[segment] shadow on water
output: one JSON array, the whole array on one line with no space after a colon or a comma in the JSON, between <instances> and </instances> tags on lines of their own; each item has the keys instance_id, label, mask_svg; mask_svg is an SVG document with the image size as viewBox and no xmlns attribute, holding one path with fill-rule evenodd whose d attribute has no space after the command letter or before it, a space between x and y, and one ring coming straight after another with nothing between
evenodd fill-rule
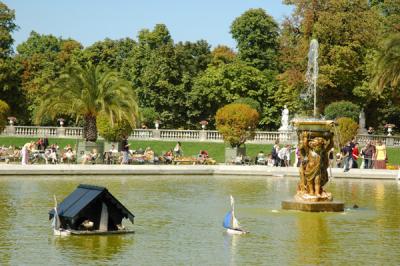
<instances>
[{"instance_id":1,"label":"shadow on water","mask_svg":"<svg viewBox=\"0 0 400 266\"><path fill-rule=\"evenodd\" d=\"M51 236L49 239L49 244L53 245L59 254L60 257L66 260L70 260L70 264L76 265L81 264L85 261L99 262L103 262L111 261L122 254L133 248L134 244L134 235L111 235L107 236L73 236L63 237Z\"/></svg>"}]
</instances>

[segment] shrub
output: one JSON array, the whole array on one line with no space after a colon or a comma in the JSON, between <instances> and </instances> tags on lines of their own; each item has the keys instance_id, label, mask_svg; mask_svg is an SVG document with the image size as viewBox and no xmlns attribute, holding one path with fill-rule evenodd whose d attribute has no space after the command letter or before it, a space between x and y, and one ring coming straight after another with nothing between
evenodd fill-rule
<instances>
[{"instance_id":1,"label":"shrub","mask_svg":"<svg viewBox=\"0 0 400 266\"><path fill-rule=\"evenodd\" d=\"M129 136L132 131L132 128L128 122L129 121L122 120L118 120L113 123L112 124L110 119L107 115L103 114L101 114L97 117L97 121L96 121L99 134L101 136L107 141L113 142L117 142L122 140L124 136Z\"/></svg>"},{"instance_id":2,"label":"shrub","mask_svg":"<svg viewBox=\"0 0 400 266\"><path fill-rule=\"evenodd\" d=\"M338 126L334 133L339 135L338 136L334 138L339 142L339 146L342 147L349 141L354 137L357 135L358 128L358 124L352 119L347 117L343 117L338 119L337 118L337 122Z\"/></svg>"},{"instance_id":3,"label":"shrub","mask_svg":"<svg viewBox=\"0 0 400 266\"><path fill-rule=\"evenodd\" d=\"M224 141L229 143L233 147L238 147L246 142L246 140L254 137L255 133L255 129L258 123L259 119L259 115L257 111L246 104L229 104L223 107L218 110L215 117L217 130L223 135Z\"/></svg>"},{"instance_id":4,"label":"shrub","mask_svg":"<svg viewBox=\"0 0 400 266\"><path fill-rule=\"evenodd\" d=\"M7 115L9 111L9 107L7 103L1 100L0 101L0 132L2 132L7 124Z\"/></svg>"},{"instance_id":5,"label":"shrub","mask_svg":"<svg viewBox=\"0 0 400 266\"><path fill-rule=\"evenodd\" d=\"M360 110L359 106L348 101L337 101L339 102L334 102L330 104L325 108L324 112L326 119L333 119L333 120L337 119L341 117L347 117L353 119L354 121L358 121Z\"/></svg>"}]
</instances>

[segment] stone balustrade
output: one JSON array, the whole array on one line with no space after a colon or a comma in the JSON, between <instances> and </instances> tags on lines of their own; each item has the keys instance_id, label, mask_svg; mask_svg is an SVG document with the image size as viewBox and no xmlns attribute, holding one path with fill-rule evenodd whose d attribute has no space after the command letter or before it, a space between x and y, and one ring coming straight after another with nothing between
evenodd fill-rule
<instances>
[{"instance_id":1,"label":"stone balustrade","mask_svg":"<svg viewBox=\"0 0 400 266\"><path fill-rule=\"evenodd\" d=\"M154 140L177 141L195 141L218 142L222 142L223 138L219 132L214 130L190 130L152 129L135 129L129 137L130 140ZM83 134L83 128L79 127L52 127L30 126L7 126L1 135L2 136L31 137L39 138L40 137L78 138L82 138ZM291 131L282 132L277 131L273 132L265 131L257 131L253 140L249 140L248 143L261 144L273 144L277 139L281 143L297 143L297 136L295 132ZM400 147L400 136L395 136L377 135L359 134L356 138L360 145L364 145L370 140L376 141L380 140L388 146Z\"/></svg>"}]
</instances>

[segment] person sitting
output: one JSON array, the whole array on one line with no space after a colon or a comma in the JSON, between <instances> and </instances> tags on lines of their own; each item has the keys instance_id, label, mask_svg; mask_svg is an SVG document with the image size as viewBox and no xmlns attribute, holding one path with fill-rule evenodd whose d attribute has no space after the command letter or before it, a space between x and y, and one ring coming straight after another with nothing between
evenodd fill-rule
<instances>
[{"instance_id":1,"label":"person sitting","mask_svg":"<svg viewBox=\"0 0 400 266\"><path fill-rule=\"evenodd\" d=\"M64 151L61 157L62 162L66 162L70 163L71 162L75 159L75 155L72 148L70 144L67 144L64 149Z\"/></svg>"},{"instance_id":2,"label":"person sitting","mask_svg":"<svg viewBox=\"0 0 400 266\"><path fill-rule=\"evenodd\" d=\"M170 150L166 152L163 156L163 158L166 164L172 164L174 158L172 150Z\"/></svg>"},{"instance_id":3,"label":"person sitting","mask_svg":"<svg viewBox=\"0 0 400 266\"><path fill-rule=\"evenodd\" d=\"M261 151L257 154L256 158L255 163L256 161L256 164L264 165L266 164L266 160L265 155L263 151Z\"/></svg>"},{"instance_id":4,"label":"person sitting","mask_svg":"<svg viewBox=\"0 0 400 266\"><path fill-rule=\"evenodd\" d=\"M208 154L209 153L205 150L200 150L200 152L199 152L197 160L199 164L204 164L209 157Z\"/></svg>"},{"instance_id":5,"label":"person sitting","mask_svg":"<svg viewBox=\"0 0 400 266\"><path fill-rule=\"evenodd\" d=\"M239 154L235 157L234 162L234 164L239 165L243 164L243 156L240 154Z\"/></svg>"},{"instance_id":6,"label":"person sitting","mask_svg":"<svg viewBox=\"0 0 400 266\"><path fill-rule=\"evenodd\" d=\"M144 153L144 157L145 161L146 161L150 163L154 163L154 151L149 147L147 147Z\"/></svg>"},{"instance_id":7,"label":"person sitting","mask_svg":"<svg viewBox=\"0 0 400 266\"><path fill-rule=\"evenodd\" d=\"M53 164L57 164L58 162L57 150L57 146L54 144L53 143L50 147L50 149L48 149L45 151L44 158L46 162L47 165L49 162Z\"/></svg>"},{"instance_id":8,"label":"person sitting","mask_svg":"<svg viewBox=\"0 0 400 266\"><path fill-rule=\"evenodd\" d=\"M39 138L39 139L36 144L37 145L37 149L43 151L44 151L44 143L42 138Z\"/></svg>"},{"instance_id":9,"label":"person sitting","mask_svg":"<svg viewBox=\"0 0 400 266\"><path fill-rule=\"evenodd\" d=\"M272 154L268 154L267 159L268 157L266 164L267 166L272 167L275 165L275 162L272 156Z\"/></svg>"},{"instance_id":10,"label":"person sitting","mask_svg":"<svg viewBox=\"0 0 400 266\"><path fill-rule=\"evenodd\" d=\"M91 153L85 154L82 156L83 162L82 160L82 164L86 164L86 162L92 162L90 163L95 164L95 162L98 156L97 150L95 149L93 149Z\"/></svg>"}]
</instances>

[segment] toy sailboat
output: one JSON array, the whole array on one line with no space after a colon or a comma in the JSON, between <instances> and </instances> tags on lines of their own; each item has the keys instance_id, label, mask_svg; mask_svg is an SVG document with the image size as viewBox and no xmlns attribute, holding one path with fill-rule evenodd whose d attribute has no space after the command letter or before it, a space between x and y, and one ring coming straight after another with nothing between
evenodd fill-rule
<instances>
[{"instance_id":1,"label":"toy sailboat","mask_svg":"<svg viewBox=\"0 0 400 266\"><path fill-rule=\"evenodd\" d=\"M52 223L53 233L53 235L62 236L67 236L71 234L71 232L60 227L61 222L58 214L57 205L57 201L55 195L54 196L55 205L54 210L54 215Z\"/></svg>"},{"instance_id":2,"label":"toy sailboat","mask_svg":"<svg viewBox=\"0 0 400 266\"><path fill-rule=\"evenodd\" d=\"M223 223L223 227L226 228L228 234L245 234L250 232L244 230L241 228L239 223L235 216L234 209L234 199L232 195L230 197L231 206L231 210L226 213Z\"/></svg>"}]
</instances>

